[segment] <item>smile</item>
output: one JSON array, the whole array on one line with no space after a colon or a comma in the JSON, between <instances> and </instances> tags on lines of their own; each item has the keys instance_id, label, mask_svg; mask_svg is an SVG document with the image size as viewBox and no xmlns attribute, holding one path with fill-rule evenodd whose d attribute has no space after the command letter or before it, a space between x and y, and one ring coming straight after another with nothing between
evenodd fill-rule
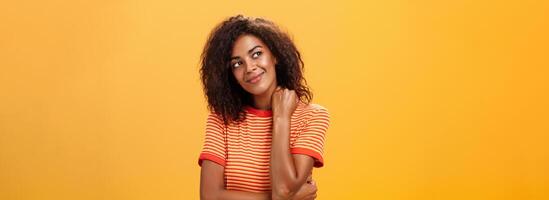
<instances>
[{"instance_id":1,"label":"smile","mask_svg":"<svg viewBox=\"0 0 549 200\"><path fill-rule=\"evenodd\" d=\"M262 75L266 72L262 72L256 76L252 78L247 81L248 82L253 84L258 82L262 79Z\"/></svg>"}]
</instances>

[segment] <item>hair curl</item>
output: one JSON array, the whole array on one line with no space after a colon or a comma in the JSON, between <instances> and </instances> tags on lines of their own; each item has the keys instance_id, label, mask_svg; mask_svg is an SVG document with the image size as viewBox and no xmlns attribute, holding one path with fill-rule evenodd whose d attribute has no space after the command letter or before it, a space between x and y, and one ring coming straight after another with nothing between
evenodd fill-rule
<instances>
[{"instance_id":1,"label":"hair curl","mask_svg":"<svg viewBox=\"0 0 549 200\"><path fill-rule=\"evenodd\" d=\"M230 59L234 43L237 38L244 34L250 34L260 39L266 44L277 60L275 68L277 82L279 86L295 91L300 101L307 103L312 102L312 93L309 88L303 75L304 64L300 53L287 33L283 32L279 27L269 20L258 18L245 17L241 15L237 15L229 18L218 25L211 32L201 55L201 64L200 73L204 91L208 104L208 109L221 116L226 124L233 122L243 120L244 105L253 105L253 100L251 94L244 90L235 79L230 68Z\"/></svg>"}]
</instances>

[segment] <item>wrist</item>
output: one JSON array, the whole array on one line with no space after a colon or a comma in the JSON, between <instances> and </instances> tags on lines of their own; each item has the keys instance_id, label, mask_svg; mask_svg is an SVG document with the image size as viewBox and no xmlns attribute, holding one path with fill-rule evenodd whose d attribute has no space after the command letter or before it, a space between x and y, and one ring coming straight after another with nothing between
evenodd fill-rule
<instances>
[{"instance_id":1,"label":"wrist","mask_svg":"<svg viewBox=\"0 0 549 200\"><path fill-rule=\"evenodd\" d=\"M274 114L273 117L273 124L285 123L289 123L290 121L290 117L286 115L278 115Z\"/></svg>"},{"instance_id":2,"label":"wrist","mask_svg":"<svg viewBox=\"0 0 549 200\"><path fill-rule=\"evenodd\" d=\"M288 136L290 131L289 132L290 126L290 122L289 118L283 117L275 117L277 118L273 118L273 124L272 128L273 132L272 131L273 136L277 136L276 138L280 138L278 136L284 136L284 135ZM274 140L275 137L273 137Z\"/></svg>"}]
</instances>

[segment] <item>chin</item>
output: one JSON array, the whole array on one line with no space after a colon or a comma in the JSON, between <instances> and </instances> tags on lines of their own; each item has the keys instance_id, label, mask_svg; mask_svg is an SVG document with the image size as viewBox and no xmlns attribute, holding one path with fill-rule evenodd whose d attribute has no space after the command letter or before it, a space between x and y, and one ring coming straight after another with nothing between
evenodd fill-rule
<instances>
[{"instance_id":1,"label":"chin","mask_svg":"<svg viewBox=\"0 0 549 200\"><path fill-rule=\"evenodd\" d=\"M268 91L268 87L264 86L265 87L259 86L257 86L253 88L245 88L246 91L251 94L256 96L261 95Z\"/></svg>"},{"instance_id":2,"label":"chin","mask_svg":"<svg viewBox=\"0 0 549 200\"><path fill-rule=\"evenodd\" d=\"M276 81L274 81L274 78L266 76L264 80L263 78L258 84L245 84L247 85L241 84L241 86L247 86L242 88L252 95L257 96L263 95L267 92L268 92L270 87L274 84L276 84Z\"/></svg>"}]
</instances>

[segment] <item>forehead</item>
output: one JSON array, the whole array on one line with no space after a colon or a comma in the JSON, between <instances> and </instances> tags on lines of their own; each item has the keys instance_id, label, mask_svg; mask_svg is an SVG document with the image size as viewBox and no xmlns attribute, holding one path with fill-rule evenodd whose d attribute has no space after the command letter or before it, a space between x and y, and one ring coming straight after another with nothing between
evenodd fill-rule
<instances>
[{"instance_id":1,"label":"forehead","mask_svg":"<svg viewBox=\"0 0 549 200\"><path fill-rule=\"evenodd\" d=\"M248 54L248 51L256 46L261 46L265 48L266 46L263 42L262 40L255 36L250 34L245 34L240 36L236 39L232 49L232 56L244 55Z\"/></svg>"}]
</instances>

